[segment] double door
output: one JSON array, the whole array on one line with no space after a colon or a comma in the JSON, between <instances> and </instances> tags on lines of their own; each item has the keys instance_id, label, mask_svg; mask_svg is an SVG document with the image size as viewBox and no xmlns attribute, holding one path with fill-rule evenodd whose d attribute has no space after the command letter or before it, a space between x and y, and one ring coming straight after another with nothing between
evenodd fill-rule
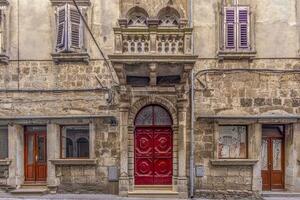
<instances>
[{"instance_id":1,"label":"double door","mask_svg":"<svg viewBox=\"0 0 300 200\"><path fill-rule=\"evenodd\" d=\"M25 136L24 134L25 144L25 154L24 158L25 162L25 181L30 182L42 182L46 181L47 173L47 151L46 142L47 144L46 137L46 131L26 131L25 129Z\"/></svg>"},{"instance_id":2,"label":"double door","mask_svg":"<svg viewBox=\"0 0 300 200\"><path fill-rule=\"evenodd\" d=\"M264 130L263 128L262 149L262 180L263 190L282 189L284 189L284 136L278 128L265 128Z\"/></svg>"},{"instance_id":3,"label":"double door","mask_svg":"<svg viewBox=\"0 0 300 200\"><path fill-rule=\"evenodd\" d=\"M172 132L171 128L136 128L135 133L135 173L135 185L172 185L172 172L173 174L172 159L173 150L172 145Z\"/></svg>"}]
</instances>

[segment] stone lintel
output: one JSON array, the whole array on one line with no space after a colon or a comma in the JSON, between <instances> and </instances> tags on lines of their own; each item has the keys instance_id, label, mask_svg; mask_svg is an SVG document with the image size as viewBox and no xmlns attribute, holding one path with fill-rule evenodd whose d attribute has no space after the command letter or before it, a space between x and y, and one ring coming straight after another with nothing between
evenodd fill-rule
<instances>
[{"instance_id":1,"label":"stone lintel","mask_svg":"<svg viewBox=\"0 0 300 200\"><path fill-rule=\"evenodd\" d=\"M211 164L215 166L251 166L255 165L258 161L257 159L217 159L213 160L210 160Z\"/></svg>"},{"instance_id":2,"label":"stone lintel","mask_svg":"<svg viewBox=\"0 0 300 200\"><path fill-rule=\"evenodd\" d=\"M97 159L54 159L50 160L51 163L55 165L97 165Z\"/></svg>"}]
</instances>

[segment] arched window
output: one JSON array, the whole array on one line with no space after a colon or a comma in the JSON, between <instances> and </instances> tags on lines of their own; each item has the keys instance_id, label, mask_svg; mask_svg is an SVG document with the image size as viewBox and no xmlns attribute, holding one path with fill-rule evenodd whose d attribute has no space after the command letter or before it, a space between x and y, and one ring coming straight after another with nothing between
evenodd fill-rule
<instances>
[{"instance_id":1,"label":"arched window","mask_svg":"<svg viewBox=\"0 0 300 200\"><path fill-rule=\"evenodd\" d=\"M168 7L161 10L158 15L159 23L160 26L178 26L179 24L180 15L179 15L178 11L173 8Z\"/></svg>"},{"instance_id":2,"label":"arched window","mask_svg":"<svg viewBox=\"0 0 300 200\"><path fill-rule=\"evenodd\" d=\"M137 115L135 121L135 125L137 126L146 125L144 126L159 125L163 125L168 126L172 125L172 120L170 115L167 110L166 111L163 107L156 105L150 105L152 106L147 106L141 109Z\"/></svg>"},{"instance_id":3,"label":"arched window","mask_svg":"<svg viewBox=\"0 0 300 200\"><path fill-rule=\"evenodd\" d=\"M147 20L148 16L147 12L143 9L139 7L134 7L128 12L127 16L128 22L128 26L147 26Z\"/></svg>"},{"instance_id":4,"label":"arched window","mask_svg":"<svg viewBox=\"0 0 300 200\"><path fill-rule=\"evenodd\" d=\"M76 156L81 157L89 157L89 143L88 139L84 138L79 138L77 141L77 153L78 155Z\"/></svg>"},{"instance_id":5,"label":"arched window","mask_svg":"<svg viewBox=\"0 0 300 200\"><path fill-rule=\"evenodd\" d=\"M73 150L74 152L73 146L73 142L70 138L66 138L66 157L73 157Z\"/></svg>"}]
</instances>

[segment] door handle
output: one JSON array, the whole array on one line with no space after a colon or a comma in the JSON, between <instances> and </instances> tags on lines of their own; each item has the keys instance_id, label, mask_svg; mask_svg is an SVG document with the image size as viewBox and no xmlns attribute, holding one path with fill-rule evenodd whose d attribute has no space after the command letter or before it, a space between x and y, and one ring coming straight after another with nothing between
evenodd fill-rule
<instances>
[{"instance_id":1,"label":"door handle","mask_svg":"<svg viewBox=\"0 0 300 200\"><path fill-rule=\"evenodd\" d=\"M38 156L36 154L35 159L37 163L38 160Z\"/></svg>"}]
</instances>

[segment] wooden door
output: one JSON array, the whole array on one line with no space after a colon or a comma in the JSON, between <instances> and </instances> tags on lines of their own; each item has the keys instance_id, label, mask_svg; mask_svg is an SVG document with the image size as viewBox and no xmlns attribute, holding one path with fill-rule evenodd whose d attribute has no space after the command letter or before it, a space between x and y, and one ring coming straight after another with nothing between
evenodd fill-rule
<instances>
[{"instance_id":1,"label":"wooden door","mask_svg":"<svg viewBox=\"0 0 300 200\"><path fill-rule=\"evenodd\" d=\"M263 128L262 151L262 180L263 190L284 189L284 166L285 168L284 161L284 135L277 126L277 128L270 127L272 128Z\"/></svg>"},{"instance_id":2,"label":"wooden door","mask_svg":"<svg viewBox=\"0 0 300 200\"><path fill-rule=\"evenodd\" d=\"M25 161L25 181L30 182L41 182L46 181L47 175L47 153L46 142L47 144L46 137L46 132L25 132L25 157L24 155Z\"/></svg>"},{"instance_id":3,"label":"wooden door","mask_svg":"<svg viewBox=\"0 0 300 200\"><path fill-rule=\"evenodd\" d=\"M172 183L172 132L171 128L136 128L135 135L135 185L171 185Z\"/></svg>"}]
</instances>

